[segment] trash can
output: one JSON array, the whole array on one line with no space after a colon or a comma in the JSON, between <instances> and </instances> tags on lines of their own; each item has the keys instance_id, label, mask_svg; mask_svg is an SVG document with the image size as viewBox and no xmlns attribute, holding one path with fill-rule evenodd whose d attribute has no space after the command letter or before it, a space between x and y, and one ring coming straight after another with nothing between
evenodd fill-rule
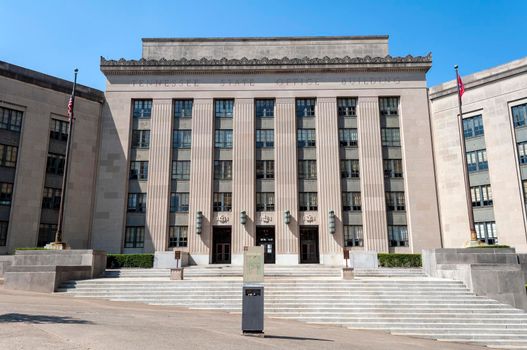
<instances>
[{"instance_id":1,"label":"trash can","mask_svg":"<svg viewBox=\"0 0 527 350\"><path fill-rule=\"evenodd\" d=\"M242 333L263 333L264 327L264 289L263 285L243 285L242 308Z\"/></svg>"}]
</instances>

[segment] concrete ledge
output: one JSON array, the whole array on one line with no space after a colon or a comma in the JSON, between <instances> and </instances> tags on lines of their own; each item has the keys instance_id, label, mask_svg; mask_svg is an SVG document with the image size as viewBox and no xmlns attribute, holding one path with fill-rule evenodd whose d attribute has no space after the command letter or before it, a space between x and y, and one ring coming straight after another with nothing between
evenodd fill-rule
<instances>
[{"instance_id":1,"label":"concrete ledge","mask_svg":"<svg viewBox=\"0 0 527 350\"><path fill-rule=\"evenodd\" d=\"M156 251L154 255L154 261L153 268L162 269L168 269L168 268L172 269L184 267L189 265L189 256L188 252L181 252L181 258L178 263L175 258L175 251Z\"/></svg>"},{"instance_id":2,"label":"concrete ledge","mask_svg":"<svg viewBox=\"0 0 527 350\"><path fill-rule=\"evenodd\" d=\"M4 284L4 288L8 289L32 291L50 293L56 291L60 284L69 280L91 279L92 270L90 266L11 266L5 274Z\"/></svg>"},{"instance_id":3,"label":"concrete ledge","mask_svg":"<svg viewBox=\"0 0 527 350\"><path fill-rule=\"evenodd\" d=\"M378 268L378 256L377 252L373 251L350 251L349 256L350 257L349 262L350 268L359 269L374 269Z\"/></svg>"},{"instance_id":4,"label":"concrete ledge","mask_svg":"<svg viewBox=\"0 0 527 350\"><path fill-rule=\"evenodd\" d=\"M4 256L0 256L0 278L2 278L7 270L7 268L11 266L12 265L14 260L14 256L12 255L6 255Z\"/></svg>"},{"instance_id":5,"label":"concrete ledge","mask_svg":"<svg viewBox=\"0 0 527 350\"><path fill-rule=\"evenodd\" d=\"M527 280L527 254L518 254L518 260L525 277L526 282Z\"/></svg>"}]
</instances>

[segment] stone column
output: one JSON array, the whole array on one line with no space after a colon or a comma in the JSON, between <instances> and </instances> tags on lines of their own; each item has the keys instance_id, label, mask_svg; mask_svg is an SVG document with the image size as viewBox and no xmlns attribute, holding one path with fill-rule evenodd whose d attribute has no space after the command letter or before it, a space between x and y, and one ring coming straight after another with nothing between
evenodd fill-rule
<instances>
[{"instance_id":1,"label":"stone column","mask_svg":"<svg viewBox=\"0 0 527 350\"><path fill-rule=\"evenodd\" d=\"M190 191L188 237L190 258L193 263L200 264L208 264L210 260L210 251L212 244L212 225L211 227L212 213L213 160L214 154L214 130L213 99L195 99L193 107L192 125L191 158ZM201 234L196 233L195 217L197 211L201 211L203 215L202 230Z\"/></svg>"},{"instance_id":2,"label":"stone column","mask_svg":"<svg viewBox=\"0 0 527 350\"><path fill-rule=\"evenodd\" d=\"M298 223L298 196L297 173L297 156L295 102L295 98L276 98L275 132L275 178L276 238L276 263L285 265L298 263L299 240ZM284 222L284 211L289 210L291 214L291 220L288 226Z\"/></svg>"},{"instance_id":3,"label":"stone column","mask_svg":"<svg viewBox=\"0 0 527 350\"><path fill-rule=\"evenodd\" d=\"M338 122L336 98L319 98L317 102L316 125L316 135L317 145L316 149L317 167L318 197L319 225L319 234L321 261L324 264L335 265L342 265L343 237L341 191L340 178L340 166L338 134ZM334 210L336 231L332 235L329 231L328 220L330 210Z\"/></svg>"},{"instance_id":4,"label":"stone column","mask_svg":"<svg viewBox=\"0 0 527 350\"><path fill-rule=\"evenodd\" d=\"M156 251L165 251L167 247L169 200L170 186L170 178L172 143L171 144L173 123L172 108L172 99L154 99L152 107L150 137L148 180L147 185L147 205L145 223L145 252Z\"/></svg>"},{"instance_id":5,"label":"stone column","mask_svg":"<svg viewBox=\"0 0 527 350\"><path fill-rule=\"evenodd\" d=\"M379 252L388 252L388 246L386 204L384 184L383 157L381 139L379 106L377 97L360 97L358 100L358 114L357 119L358 123L359 143L359 159L361 179L361 191L364 246L365 250L371 250Z\"/></svg>"}]
</instances>

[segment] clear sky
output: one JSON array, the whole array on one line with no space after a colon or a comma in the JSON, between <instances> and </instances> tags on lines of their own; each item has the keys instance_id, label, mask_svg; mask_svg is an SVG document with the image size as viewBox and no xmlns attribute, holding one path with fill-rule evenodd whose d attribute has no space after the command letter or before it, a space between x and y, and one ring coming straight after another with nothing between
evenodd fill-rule
<instances>
[{"instance_id":1,"label":"clear sky","mask_svg":"<svg viewBox=\"0 0 527 350\"><path fill-rule=\"evenodd\" d=\"M388 34L390 38L390 55L426 55L430 50L433 54L433 66L428 75L429 87L454 78L453 64L459 64L462 76L527 56L527 0L510 1L426 0L387 1L325 0L216 0L129 1L119 0L66 1L50 0L0 0L0 60L71 80L74 68L79 67L79 83L104 90L105 80L99 69L99 57L136 59L141 57L141 37L289 36L348 35L369 35Z\"/></svg>"}]
</instances>

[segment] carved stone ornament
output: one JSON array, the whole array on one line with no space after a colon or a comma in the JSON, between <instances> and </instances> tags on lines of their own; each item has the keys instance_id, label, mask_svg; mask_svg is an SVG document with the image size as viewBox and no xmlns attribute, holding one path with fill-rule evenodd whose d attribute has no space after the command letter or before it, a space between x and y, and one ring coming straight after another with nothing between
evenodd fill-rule
<instances>
[{"instance_id":1,"label":"carved stone ornament","mask_svg":"<svg viewBox=\"0 0 527 350\"><path fill-rule=\"evenodd\" d=\"M311 223L315 222L316 218L313 214L304 214L303 220L305 221L303 222Z\"/></svg>"},{"instance_id":2,"label":"carved stone ornament","mask_svg":"<svg viewBox=\"0 0 527 350\"><path fill-rule=\"evenodd\" d=\"M222 214L218 216L218 222L222 223L223 224L227 223L229 221L229 217L226 215Z\"/></svg>"},{"instance_id":3,"label":"carved stone ornament","mask_svg":"<svg viewBox=\"0 0 527 350\"><path fill-rule=\"evenodd\" d=\"M272 217L268 215L265 214L261 216L261 222L265 223L269 223L272 222Z\"/></svg>"}]
</instances>

